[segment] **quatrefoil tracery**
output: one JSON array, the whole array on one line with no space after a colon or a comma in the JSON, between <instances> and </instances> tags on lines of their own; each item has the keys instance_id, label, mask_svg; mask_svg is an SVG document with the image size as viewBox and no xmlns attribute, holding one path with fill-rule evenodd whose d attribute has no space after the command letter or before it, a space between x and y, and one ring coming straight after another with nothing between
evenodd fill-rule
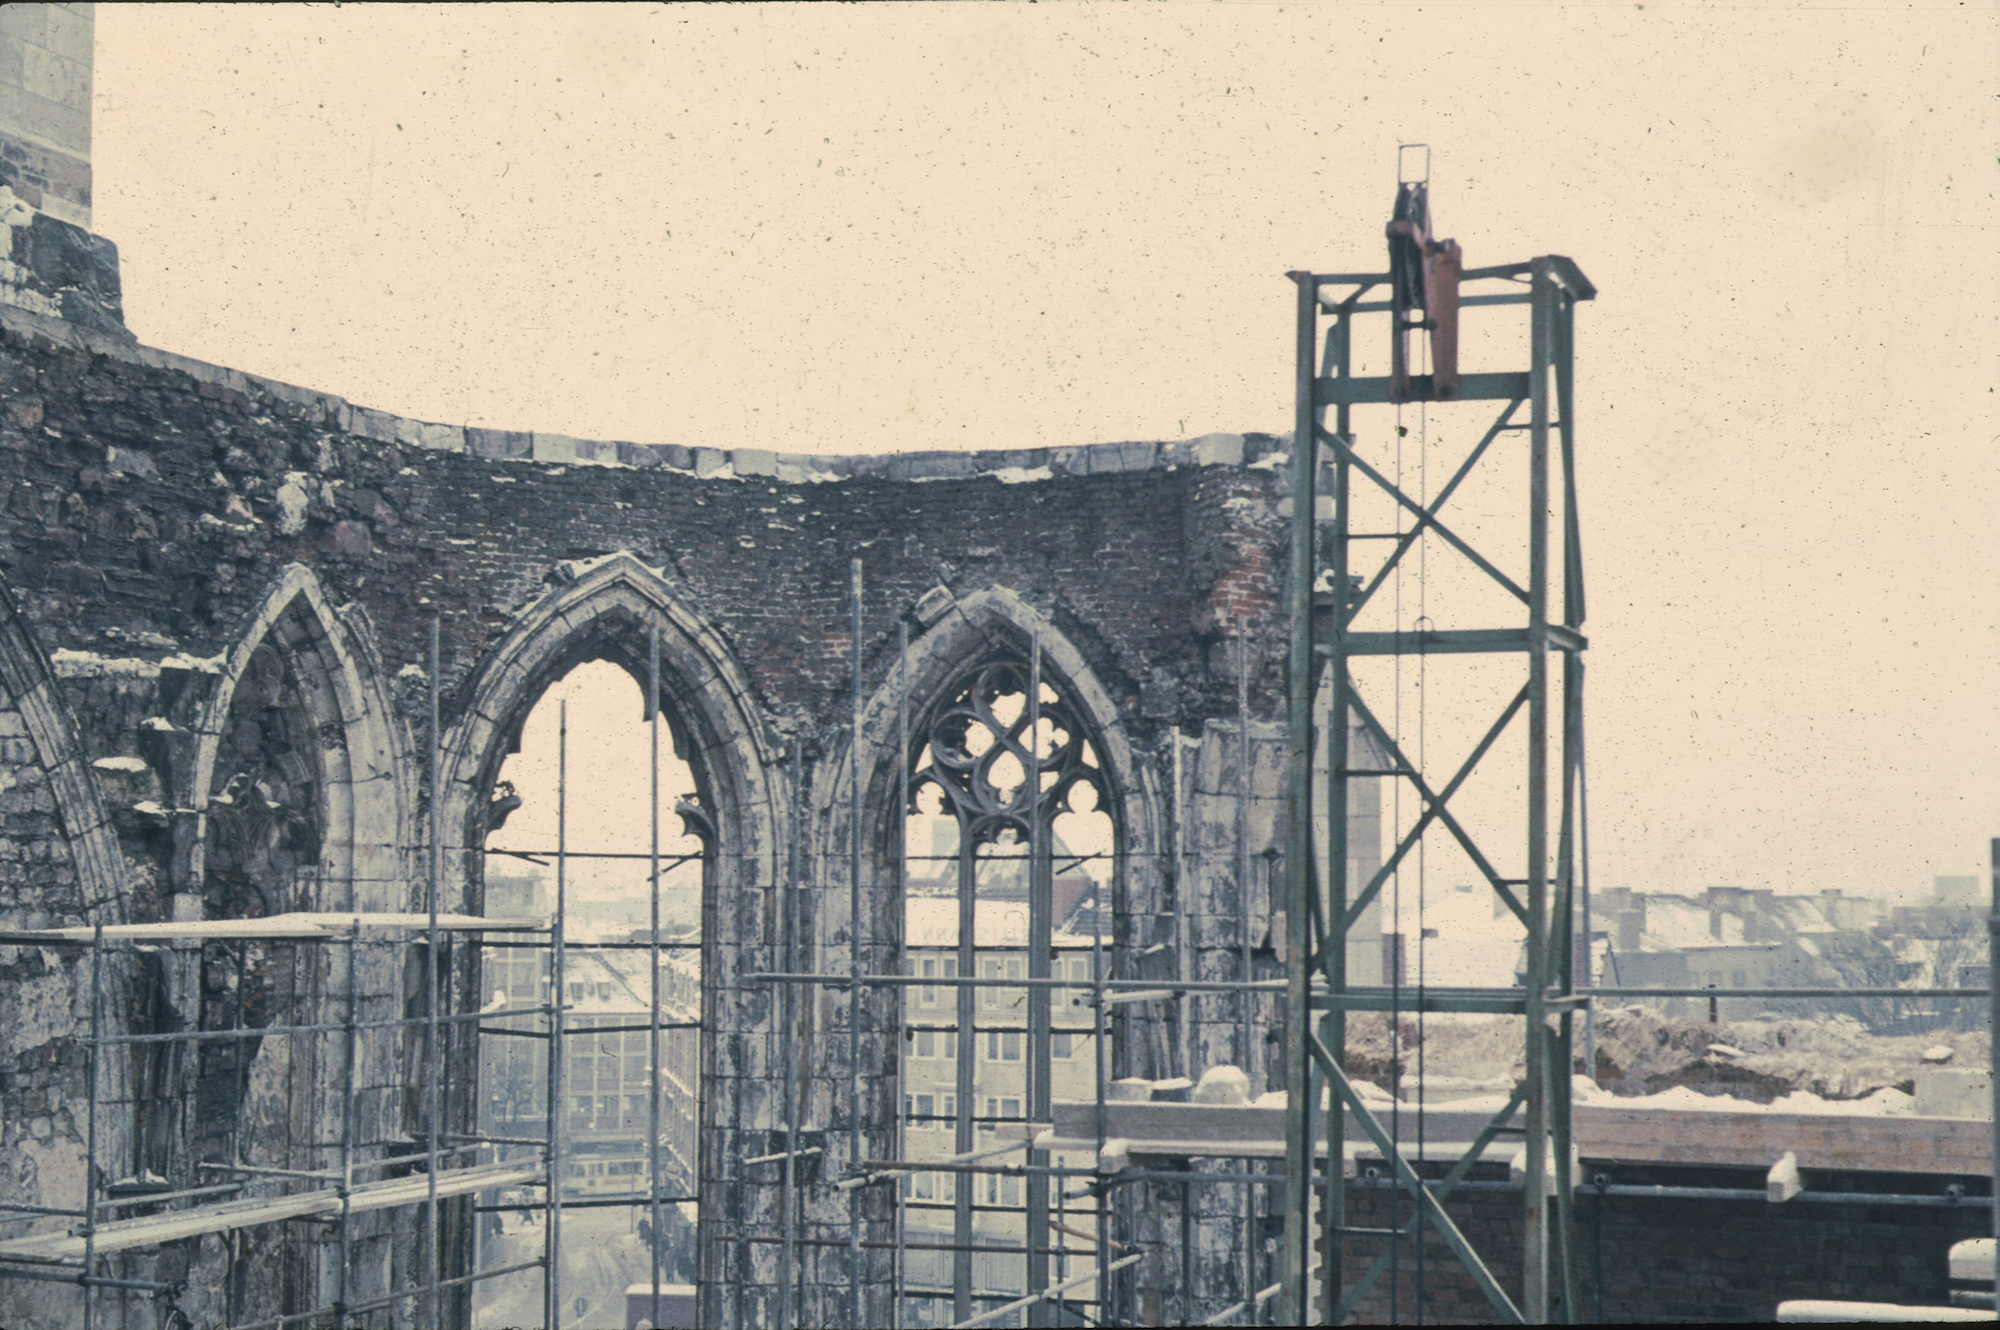
<instances>
[{"instance_id":1,"label":"quatrefoil tracery","mask_svg":"<svg viewBox=\"0 0 2000 1330\"><path fill-rule=\"evenodd\" d=\"M1032 815L1044 828L1067 807L1080 787L1094 796L1079 812L1105 804L1101 772L1071 702L1045 678L1041 680L1039 713L1031 756L1028 696L1029 670L1025 662L1000 661L974 669L930 720L927 749L913 775L911 812L919 811L918 799L933 784L941 791L945 804L959 820L971 845L990 843L1009 832L1025 841ZM1039 763L1039 799L1028 798L1029 771Z\"/></svg>"}]
</instances>

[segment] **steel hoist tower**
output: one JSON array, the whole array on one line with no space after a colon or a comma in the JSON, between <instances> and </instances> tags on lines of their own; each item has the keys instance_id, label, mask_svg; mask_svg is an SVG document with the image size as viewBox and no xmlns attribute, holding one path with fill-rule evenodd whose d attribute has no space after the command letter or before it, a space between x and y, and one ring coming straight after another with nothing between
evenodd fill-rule
<instances>
[{"instance_id":1,"label":"steel hoist tower","mask_svg":"<svg viewBox=\"0 0 2000 1330\"><path fill-rule=\"evenodd\" d=\"M1396 1245L1427 1230L1443 1240L1504 1321L1533 1323L1581 1320L1572 1250L1571 1027L1589 999L1588 941L1579 948L1573 924L1579 875L1584 603L1574 446L1574 309L1596 291L1572 260L1558 255L1466 269L1457 243L1430 235L1426 181L1402 182L1388 233L1388 271L1289 274L1296 286L1296 365L1288 693L1291 810L1287 864L1287 1173L1280 1323L1342 1323L1389 1268ZM1525 1078L1448 1171L1425 1178L1358 1094L1344 1067L1348 1012L1398 1010L1523 1016ZM1451 840L1526 931L1522 982L1515 988L1406 988L1349 984L1348 935L1426 833ZM1523 677L1466 757L1433 771L1383 723L1389 708L1354 675L1362 657L1454 657L1474 653L1522 657ZM1524 1176L1525 1270L1519 1289L1506 1289L1442 1205L1492 1142L1519 1139L1514 1172ZM1384 631L1365 627L1382 616L1377 593L1420 540L1499 593L1500 621L1396 620ZM1526 771L1510 770L1526 797L1519 833L1476 841L1451 806L1453 798L1514 726L1525 725ZM1414 793L1416 818L1368 880L1353 880L1347 852L1348 782L1382 777ZM1412 494L1389 454L1404 432L1385 409L1421 403L1426 422L1450 420L1473 444L1436 493ZM1398 1228L1355 1230L1346 1218L1345 1150L1374 1148L1416 1213ZM1525 367L1460 371L1460 315L1493 316L1480 344L1519 348L1521 315L1528 323ZM1480 471L1487 514L1504 491L1507 521L1456 528L1449 502L1467 478ZM1389 335L1388 376L1356 376L1357 332L1371 326ZM1388 759L1381 770L1357 771L1343 734L1364 729ZM1355 498L1394 507L1394 532L1354 530ZM1314 708L1330 696L1325 785L1314 789ZM1315 860L1315 811L1329 824L1323 881ZM1520 452L1494 443L1520 433L1528 439L1525 475L1514 465ZM1482 702L1432 685L1430 693L1461 705ZM1429 373L1413 372L1412 345L1430 359ZM1526 515L1526 568L1520 565L1520 516Z\"/></svg>"}]
</instances>

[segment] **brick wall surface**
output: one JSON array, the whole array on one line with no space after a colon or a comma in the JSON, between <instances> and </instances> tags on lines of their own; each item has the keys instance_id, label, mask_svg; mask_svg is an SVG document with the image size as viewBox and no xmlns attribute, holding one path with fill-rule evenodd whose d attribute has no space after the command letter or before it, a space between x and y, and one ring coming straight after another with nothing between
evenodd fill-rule
<instances>
[{"instance_id":1,"label":"brick wall surface","mask_svg":"<svg viewBox=\"0 0 2000 1330\"><path fill-rule=\"evenodd\" d=\"M1271 493L1276 472L1172 464L1008 485L990 475L909 483L879 472L816 485L763 476L706 479L670 466L541 465L474 438L478 451L438 449L356 433L345 404L236 377L242 388L12 331L0 364L0 552L6 576L48 649L124 654L116 634L154 634L197 656L218 653L285 563L310 563L333 596L365 606L390 674L423 658L431 614L442 615L446 684L458 685L524 604L548 588L556 564L622 549L668 571L744 664L770 712L830 721L842 712L847 685L849 557L864 559L867 672L878 683L895 649L894 617L936 586L1013 585L1076 641L1144 742L1159 721L1199 728L1203 714L1233 706L1233 681L1209 657L1222 625L1277 614L1279 589ZM1278 697L1282 640L1265 632L1254 677L1257 710L1268 715Z\"/></svg>"},{"instance_id":2,"label":"brick wall surface","mask_svg":"<svg viewBox=\"0 0 2000 1330\"><path fill-rule=\"evenodd\" d=\"M1991 1214L1982 1198L1954 1207L1612 1197L1596 1198L1585 1192L1576 1202L1575 1250L1583 1321L1632 1324L1770 1322L1780 1301L1806 1298L1942 1306L1949 1300L1945 1259L1953 1242L1990 1233ZM1416 1243L1403 1244L1393 1280L1384 1277L1362 1303L1351 1324L1414 1323L1420 1318L1435 1323L1497 1323L1501 1320L1441 1237L1427 1231L1420 1266ZM1520 1192L1493 1191L1454 1198L1445 1207L1512 1298L1521 1297L1522 1227ZM1354 1227L1386 1227L1407 1222L1412 1208L1406 1199L1378 1190L1349 1192L1347 1220ZM1349 1281L1357 1280L1385 1247L1381 1238L1350 1238L1342 1267ZM1925 1177L1868 1179L1870 1192L1942 1194L1944 1179ZM1762 1177L1720 1179L1692 1170L1644 1180L1689 1185L1755 1186Z\"/></svg>"}]
</instances>

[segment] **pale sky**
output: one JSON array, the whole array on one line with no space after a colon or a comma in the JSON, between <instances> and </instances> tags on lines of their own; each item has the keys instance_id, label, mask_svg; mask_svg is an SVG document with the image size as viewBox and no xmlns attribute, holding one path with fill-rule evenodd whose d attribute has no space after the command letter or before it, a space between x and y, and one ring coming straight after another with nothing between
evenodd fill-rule
<instances>
[{"instance_id":1,"label":"pale sky","mask_svg":"<svg viewBox=\"0 0 2000 1330\"><path fill-rule=\"evenodd\" d=\"M1599 884L1691 891L1709 883L1923 893L1934 874L1978 872L2000 823L1995 445L2000 16L1992 2L1882 6L1682 5L1646 4L638 7L99 7L94 225L121 247L129 324L145 343L425 419L643 441L830 452L1021 447L1290 428L1292 268L1379 268L1399 140L1434 144L1433 216L1475 264L1569 253L1603 292L1579 317L1579 438L1590 593L1593 848Z\"/></svg>"}]
</instances>

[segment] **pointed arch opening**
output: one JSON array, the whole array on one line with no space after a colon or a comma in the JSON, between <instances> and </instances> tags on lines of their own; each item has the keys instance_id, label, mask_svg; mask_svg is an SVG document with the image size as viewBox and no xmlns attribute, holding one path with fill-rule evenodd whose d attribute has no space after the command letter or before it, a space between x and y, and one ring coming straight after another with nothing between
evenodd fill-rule
<instances>
[{"instance_id":1,"label":"pointed arch opening","mask_svg":"<svg viewBox=\"0 0 2000 1330\"><path fill-rule=\"evenodd\" d=\"M1095 1005L1093 977L1118 978L1112 958L1128 950L1135 907L1148 911L1157 894L1159 818L1148 769L1136 757L1109 694L1084 655L1051 621L1007 588L992 587L938 605L916 628L903 669L895 669L862 709L863 835L882 907L860 922L857 941L912 978L941 980L899 989L863 1021L894 1033L896 1085L865 1109L866 1128L893 1157L940 1160L1046 1130L1053 1103L1094 1101L1096 1080L1130 1073L1126 1009ZM1097 1211L1025 1164L1092 1165L1059 1144L1054 1149L997 1156L988 1164L913 1171L901 1189L896 1212L907 1241L901 1279L906 1301L880 1304L900 1324L951 1324L1019 1297L1025 1290L1090 1273ZM1087 1279L1064 1297L1064 1316L1094 1316L1097 1282ZM845 839L847 794L839 777L827 789L833 843ZM953 988L954 978L986 981L983 987ZM896 741L906 710L908 744Z\"/></svg>"},{"instance_id":2,"label":"pointed arch opening","mask_svg":"<svg viewBox=\"0 0 2000 1330\"><path fill-rule=\"evenodd\" d=\"M408 749L387 695L365 623L332 607L310 568L288 566L194 699L193 754L175 804L195 810L198 832L178 867L177 889L206 919L248 919L286 913L406 908L409 801L397 756ZM353 1100L367 1129L360 1158L380 1158L407 1137L400 1072L408 1057L384 1046L350 1067L342 1034L168 1042L141 1051L140 1082L159 1092L145 1097L139 1121L141 1168L189 1188L249 1170L317 1171L340 1166L341 1123ZM336 956L336 949L255 940L208 941L184 959L163 960L154 986L179 1019L205 1031L324 1025L341 1020L350 983L371 993L364 1019L399 1014L403 975L386 955ZM189 1279L217 1314L233 1324L297 1312L331 1298L338 1256L331 1236L295 1227L245 1230L225 1249L197 1253ZM364 1289L386 1289L396 1240L389 1220L358 1223L353 1264Z\"/></svg>"},{"instance_id":3,"label":"pointed arch opening","mask_svg":"<svg viewBox=\"0 0 2000 1330\"><path fill-rule=\"evenodd\" d=\"M1073 694L1028 653L1000 648L948 684L911 736L904 909L906 965L914 977L976 976L989 987L915 987L906 1002L903 1123L912 1160L990 1153L1004 1137L1049 1122L1054 1101L1092 1099L1113 1036L1096 1014L1094 978L1112 946L1110 902L1119 837L1109 776ZM1043 1173L909 1173L902 1190L905 1231L920 1247L951 1243L959 1251L913 1253L905 1283L914 1325L949 1324L1094 1268L1094 1249L1057 1215L1063 1190ZM1035 1152L1057 1167L1088 1165L1084 1153ZM1067 1301L1079 1311L1097 1300L1088 1282ZM1074 987L1004 987L1022 980L1072 980Z\"/></svg>"},{"instance_id":4,"label":"pointed arch opening","mask_svg":"<svg viewBox=\"0 0 2000 1330\"><path fill-rule=\"evenodd\" d=\"M556 903L554 804L567 806L561 890L567 928L580 929L557 976L546 952L489 946L462 961L466 993L484 1006L563 1000L565 1037L558 1114L565 1137L562 1251L565 1311L585 1298L584 1318L624 1316L611 1296L651 1278L650 1206L652 907L659 902L661 1027L658 1063L662 1283L713 1286L713 1232L739 1223L740 1197L709 1185L720 1170L716 1141L741 1115L734 1081L713 1078L718 1022L736 1019L717 1000L718 967L761 936L779 829L768 774L770 750L743 674L720 639L681 600L659 571L623 554L561 569L562 583L525 611L458 690L449 709L463 718L443 735L440 790L446 865L443 898L485 914L552 913ZM550 1091L545 1041L468 1037L452 1056L490 1132L527 1138L542 1133ZM479 1217L473 1268L511 1265L513 1248L540 1247L545 1212L526 1209ZM481 1286L475 1320L538 1322L542 1314L535 1280L514 1278ZM650 744L658 724L660 891L650 890ZM552 770L563 700L569 700L568 770ZM658 690L650 683L657 642Z\"/></svg>"},{"instance_id":5,"label":"pointed arch opening","mask_svg":"<svg viewBox=\"0 0 2000 1330\"><path fill-rule=\"evenodd\" d=\"M228 908L254 908L243 892L270 906L314 910L393 910L407 907L412 802L399 759L410 747L387 693L372 634L358 609L335 610L310 568L290 564L223 659L194 720L194 758L179 805L200 811L204 825L186 888L207 894L213 865L216 890L235 895Z\"/></svg>"},{"instance_id":6,"label":"pointed arch opening","mask_svg":"<svg viewBox=\"0 0 2000 1330\"><path fill-rule=\"evenodd\" d=\"M566 1309L583 1321L624 1315L624 1289L651 1281L653 1216L660 1222L661 1284L673 1289L694 1286L699 1274L699 1188L705 853L700 785L665 724L653 727L643 688L614 660L594 655L569 668L535 700L497 774L489 815L482 888L488 914L549 915L562 903L566 944L559 980L544 946L499 944L483 949L479 991L495 1012L548 1005L560 982L565 1032L557 1114L563 1134L561 1182L565 1213L559 1246ZM505 1037L485 1040L479 1051L478 1096L482 1131L520 1141L544 1135L548 1121L550 1040ZM531 1262L543 1253L546 1213L524 1207L540 1195L522 1191L523 1209L485 1212L479 1225L477 1268L491 1269ZM541 1290L531 1278L482 1283L471 1307L474 1324L532 1324L540 1312ZM655 927L658 944L659 1044L653 1045ZM534 1159L536 1146L511 1146L501 1155ZM657 1181L662 1203L652 1207L648 1181ZM647 1141L657 1128L657 1161Z\"/></svg>"}]
</instances>

